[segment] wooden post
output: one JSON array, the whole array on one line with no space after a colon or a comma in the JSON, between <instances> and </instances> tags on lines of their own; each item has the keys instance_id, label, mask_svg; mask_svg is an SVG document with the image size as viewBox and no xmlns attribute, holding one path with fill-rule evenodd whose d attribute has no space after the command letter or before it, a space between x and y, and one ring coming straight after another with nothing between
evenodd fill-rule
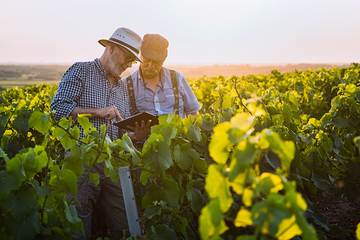
<instances>
[{"instance_id":1,"label":"wooden post","mask_svg":"<svg viewBox=\"0 0 360 240\"><path fill-rule=\"evenodd\" d=\"M136 235L140 237L142 235L139 220L134 192L131 177L130 170L128 166L124 166L126 167L119 167L118 170L120 178L120 181L122 189L127 217L130 232L131 236Z\"/></svg>"}]
</instances>

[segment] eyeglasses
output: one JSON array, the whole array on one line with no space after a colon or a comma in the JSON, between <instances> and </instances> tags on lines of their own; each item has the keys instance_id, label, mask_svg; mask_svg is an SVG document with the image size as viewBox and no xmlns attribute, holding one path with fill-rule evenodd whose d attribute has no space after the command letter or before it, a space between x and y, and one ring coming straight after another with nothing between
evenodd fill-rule
<instances>
[{"instance_id":1,"label":"eyeglasses","mask_svg":"<svg viewBox=\"0 0 360 240\"><path fill-rule=\"evenodd\" d=\"M125 55L125 63L130 63L130 61L133 65L137 64L137 60L132 57L128 55L127 54L124 50L121 49L121 47L117 46Z\"/></svg>"}]
</instances>

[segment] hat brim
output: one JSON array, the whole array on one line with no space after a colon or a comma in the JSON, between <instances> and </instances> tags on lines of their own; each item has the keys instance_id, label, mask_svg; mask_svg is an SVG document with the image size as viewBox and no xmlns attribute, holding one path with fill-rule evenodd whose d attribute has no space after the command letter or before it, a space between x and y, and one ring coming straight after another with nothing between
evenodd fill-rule
<instances>
[{"instance_id":1,"label":"hat brim","mask_svg":"<svg viewBox=\"0 0 360 240\"><path fill-rule=\"evenodd\" d=\"M142 63L142 62L139 55L134 51L128 47L118 43L114 41L105 39L102 39L98 41L102 46L106 47L109 41L110 42L111 42L127 49L136 59L138 61Z\"/></svg>"}]
</instances>

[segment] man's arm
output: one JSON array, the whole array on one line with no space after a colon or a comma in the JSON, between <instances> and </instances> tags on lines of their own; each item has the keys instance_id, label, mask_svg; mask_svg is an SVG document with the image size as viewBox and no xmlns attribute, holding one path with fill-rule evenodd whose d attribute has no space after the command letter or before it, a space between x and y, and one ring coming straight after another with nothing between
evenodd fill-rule
<instances>
[{"instance_id":1,"label":"man's arm","mask_svg":"<svg viewBox=\"0 0 360 240\"><path fill-rule=\"evenodd\" d=\"M104 108L84 108L74 107L73 111L70 114L70 116L74 119L76 119L77 118L79 114L91 114L90 118L98 117L100 118L104 118L107 120L109 120L115 118L119 121L124 119L121 116L121 115L116 107L117 106L112 105Z\"/></svg>"}]
</instances>

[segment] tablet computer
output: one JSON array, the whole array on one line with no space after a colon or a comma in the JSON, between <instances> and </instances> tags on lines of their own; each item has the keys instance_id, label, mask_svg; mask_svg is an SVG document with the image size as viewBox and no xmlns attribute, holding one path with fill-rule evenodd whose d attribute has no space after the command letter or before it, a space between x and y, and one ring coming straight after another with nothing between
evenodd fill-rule
<instances>
[{"instance_id":1,"label":"tablet computer","mask_svg":"<svg viewBox=\"0 0 360 240\"><path fill-rule=\"evenodd\" d=\"M150 126L156 125L159 124L158 118L159 117L155 115L147 112L142 112L128 118L112 124L122 129L130 130L131 131L127 126L135 127L135 122L138 122L139 126L141 125L141 121L144 120L145 124L150 120L151 120L151 122Z\"/></svg>"}]
</instances>

